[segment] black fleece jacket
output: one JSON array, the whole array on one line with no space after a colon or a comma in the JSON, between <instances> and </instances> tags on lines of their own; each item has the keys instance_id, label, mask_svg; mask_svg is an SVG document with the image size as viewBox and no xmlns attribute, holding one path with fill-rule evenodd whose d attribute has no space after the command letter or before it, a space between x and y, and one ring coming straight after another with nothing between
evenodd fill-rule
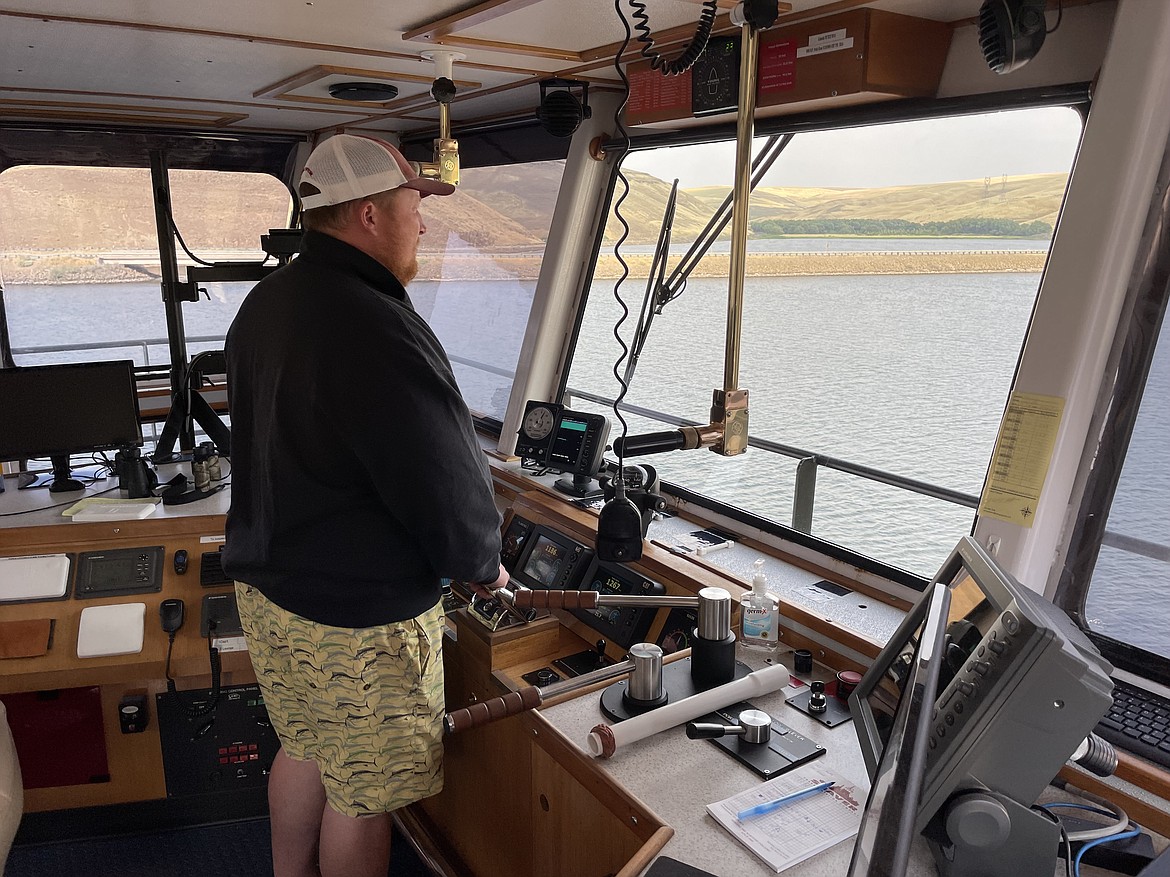
<instances>
[{"instance_id":1,"label":"black fleece jacket","mask_svg":"<svg viewBox=\"0 0 1170 877\"><path fill-rule=\"evenodd\" d=\"M499 567L500 517L494 503L489 472L468 411L439 340L413 308L404 288L388 269L359 250L324 233L307 232L300 257L263 279L247 296L229 330L226 345L232 436L231 501L222 563L229 576L255 587L284 609L326 625L354 628L383 624L416 616L439 601L441 577L478 582L495 580Z\"/></svg>"}]
</instances>

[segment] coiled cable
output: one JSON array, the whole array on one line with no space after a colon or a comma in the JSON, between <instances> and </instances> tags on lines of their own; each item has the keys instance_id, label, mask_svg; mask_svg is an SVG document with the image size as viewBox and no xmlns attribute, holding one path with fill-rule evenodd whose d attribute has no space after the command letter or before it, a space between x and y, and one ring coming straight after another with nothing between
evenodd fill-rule
<instances>
[{"instance_id":1,"label":"coiled cable","mask_svg":"<svg viewBox=\"0 0 1170 877\"><path fill-rule=\"evenodd\" d=\"M628 0L632 10L633 26L637 33L637 39L644 44L641 49L641 55L649 60L652 69L658 70L665 75L678 75L690 69L704 51L712 31L717 12L717 0L704 0L699 19L694 36L678 57L668 61L654 48L654 42L645 3L641 0ZM625 17L618 3L618 10L625 25Z\"/></svg>"},{"instance_id":2,"label":"coiled cable","mask_svg":"<svg viewBox=\"0 0 1170 877\"><path fill-rule=\"evenodd\" d=\"M615 10L624 28L625 36L615 55L614 66L622 84L622 97L614 112L614 120L621 151L618 161L617 179L622 188L613 205L613 215L623 229L614 244L613 252L620 267L620 274L614 285L614 298L622 310L622 315L614 326L613 334L622 351L613 368L613 373L621 389L614 399L613 408L615 418L622 424L622 448L628 432L628 425L619 407L628 391L628 383L621 375L620 368L630 351L620 334L619 329L629 315L629 309L620 295L620 286L629 275L629 266L621 255L620 248L629 235L630 228L619 209L631 190L629 184L621 169L621 163L629 152L631 140L622 120L630 95L630 82L621 62L633 35L630 24L622 7L623 0L615 0ZM619 476L623 469L624 453L614 442L618 458L618 476L615 481L615 496L619 501L624 499L624 479ZM642 5L636 0L630 0L635 6Z\"/></svg>"}]
</instances>

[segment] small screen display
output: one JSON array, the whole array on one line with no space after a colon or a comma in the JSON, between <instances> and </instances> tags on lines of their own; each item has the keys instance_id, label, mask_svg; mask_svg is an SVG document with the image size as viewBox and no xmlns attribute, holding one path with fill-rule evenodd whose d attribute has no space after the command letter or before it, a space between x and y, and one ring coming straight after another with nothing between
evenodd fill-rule
<instances>
[{"instance_id":1,"label":"small screen display","mask_svg":"<svg viewBox=\"0 0 1170 877\"><path fill-rule=\"evenodd\" d=\"M578 464L589 425L585 421L566 414L561 420L557 433L550 450L549 459L552 465L562 465L569 468L573 468Z\"/></svg>"},{"instance_id":2,"label":"small screen display","mask_svg":"<svg viewBox=\"0 0 1170 877\"><path fill-rule=\"evenodd\" d=\"M544 588L551 588L556 584L568 553L568 549L545 536L540 534L532 548L522 571L534 584Z\"/></svg>"},{"instance_id":3,"label":"small screen display","mask_svg":"<svg viewBox=\"0 0 1170 877\"><path fill-rule=\"evenodd\" d=\"M942 692L962 668L996 622L1000 613L968 571L961 567L950 584L951 598L948 612L937 693ZM904 644L898 655L890 665L883 682L876 687L868 699L883 744L888 743L889 730L897 704L902 695L922 629L921 625Z\"/></svg>"},{"instance_id":4,"label":"small screen display","mask_svg":"<svg viewBox=\"0 0 1170 877\"><path fill-rule=\"evenodd\" d=\"M883 678L874 688L867 698L868 706L872 714L883 748L889 744L895 714L909 678L923 628L921 623L903 644L898 653L891 662Z\"/></svg>"}]
</instances>

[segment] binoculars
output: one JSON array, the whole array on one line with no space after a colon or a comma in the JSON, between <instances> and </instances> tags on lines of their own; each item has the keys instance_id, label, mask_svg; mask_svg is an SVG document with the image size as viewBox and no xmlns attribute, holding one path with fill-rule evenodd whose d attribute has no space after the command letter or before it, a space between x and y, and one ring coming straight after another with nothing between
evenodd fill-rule
<instances>
[{"instance_id":1,"label":"binoculars","mask_svg":"<svg viewBox=\"0 0 1170 877\"><path fill-rule=\"evenodd\" d=\"M157 475L150 466L148 460L142 457L140 449L136 447L126 447L115 453L115 471L119 480L119 489L127 494L130 499L149 497L157 483Z\"/></svg>"}]
</instances>

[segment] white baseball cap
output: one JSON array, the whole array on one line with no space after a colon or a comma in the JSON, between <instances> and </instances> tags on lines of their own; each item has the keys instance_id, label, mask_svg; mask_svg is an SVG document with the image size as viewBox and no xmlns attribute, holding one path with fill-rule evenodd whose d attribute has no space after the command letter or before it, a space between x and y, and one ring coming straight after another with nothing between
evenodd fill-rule
<instances>
[{"instance_id":1,"label":"white baseball cap","mask_svg":"<svg viewBox=\"0 0 1170 877\"><path fill-rule=\"evenodd\" d=\"M301 196L303 210L338 204L398 188L414 188L424 196L432 194L447 195L455 191L454 185L420 176L415 166L405 159L398 150L388 143L377 138L338 133L318 145L311 153L300 176L300 183L315 188L316 192Z\"/></svg>"}]
</instances>

